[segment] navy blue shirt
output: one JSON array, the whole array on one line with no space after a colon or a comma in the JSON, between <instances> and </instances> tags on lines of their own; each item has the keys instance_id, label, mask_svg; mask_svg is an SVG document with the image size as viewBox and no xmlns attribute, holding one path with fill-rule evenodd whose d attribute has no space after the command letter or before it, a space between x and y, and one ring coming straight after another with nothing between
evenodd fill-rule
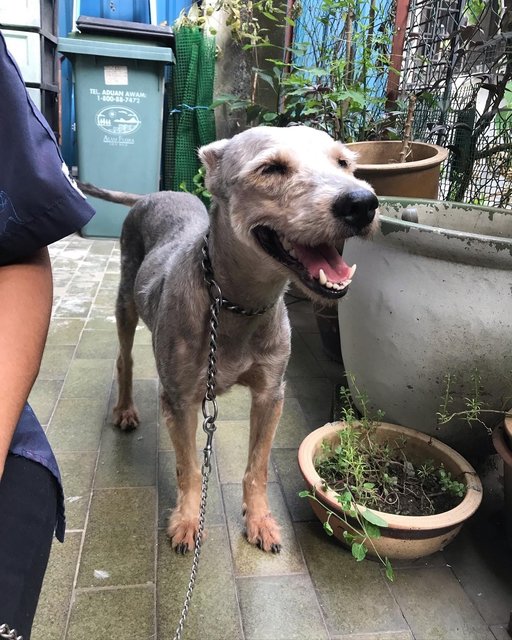
<instances>
[{"instance_id":1,"label":"navy blue shirt","mask_svg":"<svg viewBox=\"0 0 512 640\"><path fill-rule=\"evenodd\" d=\"M0 257L0 266L26 258L38 250L82 228L95 213L74 183L62 158L58 144L48 124L28 96L19 69L7 50L4 38L0 32ZM24 408L11 443L10 452L30 459L48 468L62 486L56 461L42 428L28 403ZM56 534L59 540L63 540L65 526L63 496L61 488Z\"/></svg>"}]
</instances>

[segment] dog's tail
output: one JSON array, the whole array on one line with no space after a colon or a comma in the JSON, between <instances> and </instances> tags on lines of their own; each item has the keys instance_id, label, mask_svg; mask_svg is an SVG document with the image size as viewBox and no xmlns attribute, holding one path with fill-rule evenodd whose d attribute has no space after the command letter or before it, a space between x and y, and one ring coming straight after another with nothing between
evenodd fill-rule
<instances>
[{"instance_id":1,"label":"dog's tail","mask_svg":"<svg viewBox=\"0 0 512 640\"><path fill-rule=\"evenodd\" d=\"M76 181L77 185L82 192L88 195L104 200L129 206L133 206L137 202L145 196L142 195L110 190L97 187L89 183L83 183L77 180Z\"/></svg>"}]
</instances>

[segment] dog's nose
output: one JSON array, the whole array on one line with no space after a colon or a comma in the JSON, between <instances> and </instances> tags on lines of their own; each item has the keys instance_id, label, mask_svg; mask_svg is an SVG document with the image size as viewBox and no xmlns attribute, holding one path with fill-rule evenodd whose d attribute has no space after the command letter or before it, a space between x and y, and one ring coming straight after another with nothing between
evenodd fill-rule
<instances>
[{"instance_id":1,"label":"dog's nose","mask_svg":"<svg viewBox=\"0 0 512 640\"><path fill-rule=\"evenodd\" d=\"M335 217L343 219L348 224L357 228L363 228L372 222L379 204L378 200L374 193L366 189L357 189L339 195L334 201L332 206L332 210Z\"/></svg>"}]
</instances>

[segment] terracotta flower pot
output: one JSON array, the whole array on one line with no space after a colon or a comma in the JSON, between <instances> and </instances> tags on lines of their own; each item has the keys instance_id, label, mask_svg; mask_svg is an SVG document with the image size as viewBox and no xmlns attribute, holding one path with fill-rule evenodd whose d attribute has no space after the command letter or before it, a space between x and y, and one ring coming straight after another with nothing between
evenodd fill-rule
<instances>
[{"instance_id":1,"label":"terracotta flower pot","mask_svg":"<svg viewBox=\"0 0 512 640\"><path fill-rule=\"evenodd\" d=\"M507 533L507 537L510 545L512 545L512 417L505 417L504 425L494 429L492 438L495 449L503 461L504 475L504 509L506 521Z\"/></svg>"},{"instance_id":2,"label":"terracotta flower pot","mask_svg":"<svg viewBox=\"0 0 512 640\"><path fill-rule=\"evenodd\" d=\"M391 559L415 559L429 555L445 547L457 534L465 521L472 516L480 504L482 497L482 485L474 469L461 455L446 445L428 435L403 427L387 423L380 423L377 429L376 438L393 442L404 437L406 438L405 450L412 461L420 462L431 458L437 463L442 463L455 479L465 482L468 490L461 503L449 511L435 515L419 516L405 516L389 514L373 510L389 526L381 528L381 537L373 540L378 553ZM314 462L321 451L322 441L335 442L339 439L338 432L348 425L342 422L326 424L308 435L300 445L298 453L299 467L309 490L314 492L321 504L310 498L311 507L322 522L327 522L327 510L340 513L335 491L322 489L322 480L315 469ZM331 516L330 523L336 537L345 544L343 536L344 522ZM372 556L371 545L368 552Z\"/></svg>"},{"instance_id":3,"label":"terracotta flower pot","mask_svg":"<svg viewBox=\"0 0 512 640\"><path fill-rule=\"evenodd\" d=\"M347 144L349 148L358 154L356 176L369 182L374 188L377 195L426 198L436 199L438 194L440 171L440 165L448 157L448 150L433 144L418 142L411 143L411 157L404 163L398 162L400 150L402 145L401 141L369 141Z\"/></svg>"}]
</instances>

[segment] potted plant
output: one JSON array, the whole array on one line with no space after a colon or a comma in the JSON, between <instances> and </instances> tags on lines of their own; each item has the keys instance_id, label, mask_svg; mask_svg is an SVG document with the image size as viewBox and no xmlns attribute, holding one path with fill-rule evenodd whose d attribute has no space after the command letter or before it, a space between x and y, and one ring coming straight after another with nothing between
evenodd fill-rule
<instances>
[{"instance_id":1,"label":"potted plant","mask_svg":"<svg viewBox=\"0 0 512 640\"><path fill-rule=\"evenodd\" d=\"M350 547L356 560L362 560L368 554L379 559L385 566L388 579L394 578L390 559L415 559L438 551L454 538L463 524L478 508L482 497L482 487L476 472L466 460L455 451L434 438L407 428L367 418L368 403L362 394L359 399L365 410L361 419L356 421L354 410L350 407L343 410L342 421L327 424L309 434L300 445L298 454L299 466L308 488L300 496L307 497L328 534L336 536L342 543ZM349 390L342 387L342 393L348 398Z\"/></svg>"},{"instance_id":2,"label":"potted plant","mask_svg":"<svg viewBox=\"0 0 512 640\"><path fill-rule=\"evenodd\" d=\"M350 264L358 263L358 275L338 309L344 367L355 376L359 385L392 422L408 426L438 437L466 455L486 450L487 433L482 429L470 431L462 418L457 416L448 430L438 424L439 399L445 394L445 378L448 373L452 379L450 394L454 400L454 413L465 407L464 399L478 393L488 407L500 410L511 394L512 338L509 328L512 311L510 288L512 280L512 211L452 203L411 199L382 198L381 203L381 227L369 243L351 239L345 243L344 258ZM477 390L471 375L477 362L480 381ZM493 413L482 417L490 428L494 426Z\"/></svg>"}]
</instances>

